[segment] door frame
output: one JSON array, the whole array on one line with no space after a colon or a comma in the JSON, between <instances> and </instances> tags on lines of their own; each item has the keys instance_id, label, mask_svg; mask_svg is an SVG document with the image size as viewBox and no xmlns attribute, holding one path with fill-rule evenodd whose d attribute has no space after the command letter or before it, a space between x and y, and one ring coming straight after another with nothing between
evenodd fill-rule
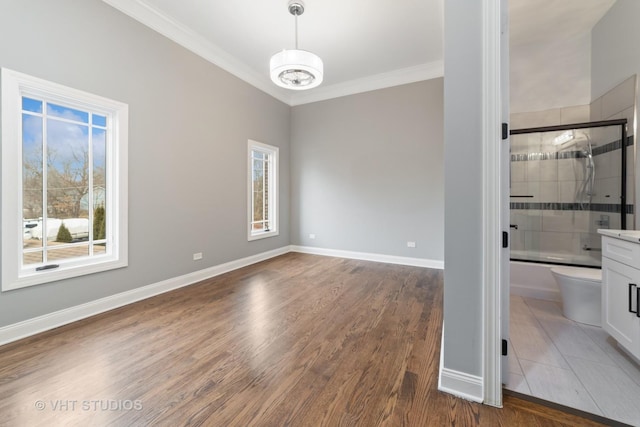
<instances>
[{"instance_id":1,"label":"door frame","mask_svg":"<svg viewBox=\"0 0 640 427\"><path fill-rule=\"evenodd\" d=\"M503 170L501 158L503 112L502 107L501 42L503 18L508 12L507 0L482 0L483 15L482 20L482 50L483 58L482 81L482 118L483 130L482 135L483 155L482 159L483 201L482 217L483 233L483 342L483 402L488 405L502 407L502 316L509 313L502 313L503 301L503 292L509 285L508 280L504 284L501 273L504 260L501 255L502 247L502 231L509 231L508 218L504 218L502 211L502 184L505 174L508 179L508 171ZM505 31L504 37L508 37L509 32Z\"/></svg>"}]
</instances>

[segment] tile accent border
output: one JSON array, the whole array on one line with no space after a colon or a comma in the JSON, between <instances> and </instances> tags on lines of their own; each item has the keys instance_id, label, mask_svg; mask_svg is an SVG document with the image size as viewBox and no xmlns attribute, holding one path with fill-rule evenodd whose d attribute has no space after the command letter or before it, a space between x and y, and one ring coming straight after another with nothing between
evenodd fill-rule
<instances>
[{"instance_id":1,"label":"tile accent border","mask_svg":"<svg viewBox=\"0 0 640 427\"><path fill-rule=\"evenodd\" d=\"M561 152L530 153L514 154L511 155L511 162L528 161L551 160L567 159L576 158L585 158L584 151L563 151Z\"/></svg>"},{"instance_id":2,"label":"tile accent border","mask_svg":"<svg viewBox=\"0 0 640 427\"><path fill-rule=\"evenodd\" d=\"M577 158L586 158L583 150L575 150L573 151L563 151L539 153L531 153L511 154L511 162L527 161L554 160ZM621 141L619 138L618 140L599 146L592 148L593 156L601 155L610 152L621 149ZM633 146L634 144L634 136L632 135L627 137L626 147Z\"/></svg>"},{"instance_id":3,"label":"tile accent border","mask_svg":"<svg viewBox=\"0 0 640 427\"><path fill-rule=\"evenodd\" d=\"M621 149L621 140L616 140L616 141L600 146L593 148L593 155L595 156L603 154L609 152ZM625 147L634 146L634 137L635 136L631 135L627 137L627 141Z\"/></svg>"},{"instance_id":4,"label":"tile accent border","mask_svg":"<svg viewBox=\"0 0 640 427\"><path fill-rule=\"evenodd\" d=\"M529 210L562 211L583 211L579 203L573 202L569 203L553 202L510 202L510 210ZM613 204L591 203L590 207L587 211L596 212L619 213L621 212L621 204ZM626 206L625 213L630 214L634 213L634 204L627 204Z\"/></svg>"}]
</instances>

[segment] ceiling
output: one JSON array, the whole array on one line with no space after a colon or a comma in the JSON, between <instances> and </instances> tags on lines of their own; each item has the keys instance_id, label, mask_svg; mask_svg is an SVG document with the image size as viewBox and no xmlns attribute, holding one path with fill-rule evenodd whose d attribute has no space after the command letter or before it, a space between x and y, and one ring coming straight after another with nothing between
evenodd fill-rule
<instances>
[{"instance_id":1,"label":"ceiling","mask_svg":"<svg viewBox=\"0 0 640 427\"><path fill-rule=\"evenodd\" d=\"M588 105L592 101L591 84L591 31L616 1L610 0L509 0L510 14L510 113L541 111L570 106Z\"/></svg>"},{"instance_id":2,"label":"ceiling","mask_svg":"<svg viewBox=\"0 0 640 427\"><path fill-rule=\"evenodd\" d=\"M540 44L550 42L555 40L571 38L589 32L615 2L614 0L509 0L510 18L510 42L512 50L526 44Z\"/></svg>"},{"instance_id":3,"label":"ceiling","mask_svg":"<svg viewBox=\"0 0 640 427\"><path fill-rule=\"evenodd\" d=\"M442 76L443 72L443 0L321 0L302 0L306 10L298 19L299 48L310 51L321 57L324 63L324 81L320 87L306 91L292 91L275 86L269 79L269 60L278 50L295 48L295 19L288 11L288 0L257 0L240 2L233 0L103 0L109 4L195 52L260 89L289 104L293 105Z\"/></svg>"},{"instance_id":4,"label":"ceiling","mask_svg":"<svg viewBox=\"0 0 640 427\"><path fill-rule=\"evenodd\" d=\"M308 91L291 91L277 87L270 81L268 67L270 56L282 49L294 47L294 18L287 10L288 0L258 0L246 2L213 0L102 0L253 85L290 105L295 105L442 76L444 72L443 61L443 0L328 0L303 0L306 12L298 18L299 49L312 51L323 59L325 71L324 83L319 87ZM616 0L510 0L511 38L513 46L544 40L590 29Z\"/></svg>"}]
</instances>

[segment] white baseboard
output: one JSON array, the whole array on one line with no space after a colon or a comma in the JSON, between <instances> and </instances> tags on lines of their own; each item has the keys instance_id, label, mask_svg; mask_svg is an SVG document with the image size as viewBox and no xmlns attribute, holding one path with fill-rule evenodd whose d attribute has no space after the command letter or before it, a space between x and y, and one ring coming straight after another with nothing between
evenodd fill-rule
<instances>
[{"instance_id":1,"label":"white baseboard","mask_svg":"<svg viewBox=\"0 0 640 427\"><path fill-rule=\"evenodd\" d=\"M475 402L482 403L483 401L483 379L480 377L442 367L441 363L439 377L438 390L448 393L461 398Z\"/></svg>"},{"instance_id":2,"label":"white baseboard","mask_svg":"<svg viewBox=\"0 0 640 427\"><path fill-rule=\"evenodd\" d=\"M444 367L444 346L441 344L440 350L439 372L438 379L438 390L455 396L467 400L480 403L484 402L484 389L483 378L476 376L449 369ZM441 335L441 342L444 343L445 324L443 319Z\"/></svg>"},{"instance_id":3,"label":"white baseboard","mask_svg":"<svg viewBox=\"0 0 640 427\"><path fill-rule=\"evenodd\" d=\"M211 278L215 276L291 252L297 252L389 263L440 269L444 268L444 262L424 259L399 257L395 256L296 246L287 246L229 262L138 288L30 319L0 328L0 345L11 342L120 307Z\"/></svg>"},{"instance_id":4,"label":"white baseboard","mask_svg":"<svg viewBox=\"0 0 640 427\"><path fill-rule=\"evenodd\" d=\"M419 258L415 258L369 253L312 247L292 245L290 247L292 252L297 252L318 255L363 260L377 262L396 264L429 268L438 269L444 269L444 261Z\"/></svg>"},{"instance_id":5,"label":"white baseboard","mask_svg":"<svg viewBox=\"0 0 640 427\"><path fill-rule=\"evenodd\" d=\"M222 274L290 252L290 246L280 248L229 262L156 283L65 309L0 328L0 345L8 343L98 314L173 290L193 284Z\"/></svg>"},{"instance_id":6,"label":"white baseboard","mask_svg":"<svg viewBox=\"0 0 640 427\"><path fill-rule=\"evenodd\" d=\"M561 302L561 296L559 290L544 288L535 287L513 283L510 283L510 294L524 297L550 301Z\"/></svg>"},{"instance_id":7,"label":"white baseboard","mask_svg":"<svg viewBox=\"0 0 640 427\"><path fill-rule=\"evenodd\" d=\"M553 265L515 261L511 261L510 266L510 294L531 298L553 301L557 302L561 301L560 290L551 272Z\"/></svg>"}]
</instances>

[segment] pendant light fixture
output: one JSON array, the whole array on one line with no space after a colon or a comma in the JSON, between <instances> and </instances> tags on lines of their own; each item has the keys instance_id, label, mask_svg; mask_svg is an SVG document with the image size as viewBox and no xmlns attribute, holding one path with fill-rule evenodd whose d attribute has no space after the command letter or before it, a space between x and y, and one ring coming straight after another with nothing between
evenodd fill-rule
<instances>
[{"instance_id":1,"label":"pendant light fixture","mask_svg":"<svg viewBox=\"0 0 640 427\"><path fill-rule=\"evenodd\" d=\"M323 77L323 62L318 56L310 52L298 49L298 41L297 20L298 16L304 14L304 7L302 2L294 0L289 3L288 10L295 18L295 49L289 50L283 50L273 55L270 61L270 75L273 82L277 85L288 89L297 90L304 90L316 87L322 83Z\"/></svg>"}]
</instances>

